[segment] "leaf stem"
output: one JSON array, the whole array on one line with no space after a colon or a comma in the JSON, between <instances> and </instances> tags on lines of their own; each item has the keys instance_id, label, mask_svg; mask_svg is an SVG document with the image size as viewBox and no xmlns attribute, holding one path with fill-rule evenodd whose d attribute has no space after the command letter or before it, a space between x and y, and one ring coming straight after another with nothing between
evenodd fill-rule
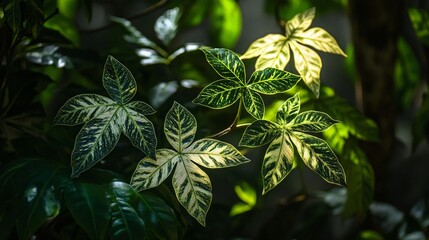
<instances>
[{"instance_id":1,"label":"leaf stem","mask_svg":"<svg viewBox=\"0 0 429 240\"><path fill-rule=\"evenodd\" d=\"M234 129L238 127L237 124L240 118L241 114L242 104L242 100L240 100L236 116L234 120L230 126L223 130L217 133L210 136L208 137L213 138L215 138L220 137L227 134L233 130ZM244 124L239 124L242 125Z\"/></svg>"}]
</instances>

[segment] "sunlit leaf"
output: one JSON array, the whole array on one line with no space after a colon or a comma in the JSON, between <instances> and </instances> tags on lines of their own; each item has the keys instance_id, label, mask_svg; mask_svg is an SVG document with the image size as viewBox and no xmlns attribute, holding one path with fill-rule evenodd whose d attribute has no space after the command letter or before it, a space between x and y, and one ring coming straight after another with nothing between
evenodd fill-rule
<instances>
[{"instance_id":1,"label":"sunlit leaf","mask_svg":"<svg viewBox=\"0 0 429 240\"><path fill-rule=\"evenodd\" d=\"M244 83L246 78L245 71L244 63L240 59L237 54L230 50L222 48L200 48L204 53L206 57L207 61L219 75L225 79L239 81Z\"/></svg>"},{"instance_id":2,"label":"sunlit leaf","mask_svg":"<svg viewBox=\"0 0 429 240\"><path fill-rule=\"evenodd\" d=\"M265 68L265 69L254 72L251 76L248 82L248 88L261 93L268 95L272 95L278 93L284 92L289 89L296 85L297 82L301 79L300 76L284 71L274 68Z\"/></svg>"},{"instance_id":3,"label":"sunlit leaf","mask_svg":"<svg viewBox=\"0 0 429 240\"><path fill-rule=\"evenodd\" d=\"M108 112L115 108L116 103L110 99L106 97L100 95L94 94L82 94L74 97L70 99L61 107L56 116L54 120L54 124L61 125L75 125L79 124L84 123L96 117L105 112Z\"/></svg>"},{"instance_id":4,"label":"sunlit leaf","mask_svg":"<svg viewBox=\"0 0 429 240\"><path fill-rule=\"evenodd\" d=\"M194 116L185 108L176 102L174 102L173 105L167 114L165 118L164 127L164 131L168 141L173 147L176 151L181 152L187 147L191 144L194 139L196 133L197 127L197 122Z\"/></svg>"},{"instance_id":5,"label":"sunlit leaf","mask_svg":"<svg viewBox=\"0 0 429 240\"><path fill-rule=\"evenodd\" d=\"M249 211L254 207L250 205L245 203L239 202L241 203L234 204L232 208L231 207L230 216L232 217Z\"/></svg>"},{"instance_id":6,"label":"sunlit leaf","mask_svg":"<svg viewBox=\"0 0 429 240\"><path fill-rule=\"evenodd\" d=\"M286 100L279 108L277 112L276 117L277 122L284 125L287 124L293 120L298 114L300 110L300 97L298 92L294 96Z\"/></svg>"},{"instance_id":7,"label":"sunlit leaf","mask_svg":"<svg viewBox=\"0 0 429 240\"><path fill-rule=\"evenodd\" d=\"M286 22L285 30L285 36L277 34L269 34L255 41L241 57L242 59L249 58L258 57L254 67L258 70L263 69L268 67L284 69L290 60L290 51L292 51L294 58L294 63L297 70L310 90L318 97L320 86L320 72L322 67L322 63L318 54L309 47L312 47L318 50L341 55L346 56L332 36L321 28L309 28L315 16L315 9L312 8L308 10L296 15L290 20Z\"/></svg>"},{"instance_id":8,"label":"sunlit leaf","mask_svg":"<svg viewBox=\"0 0 429 240\"><path fill-rule=\"evenodd\" d=\"M193 103L198 104L209 107L214 109L218 109L225 108L235 103L241 96L241 90L243 87L239 82L232 80L218 80L208 85L199 93L198 97L193 100Z\"/></svg>"},{"instance_id":9,"label":"sunlit leaf","mask_svg":"<svg viewBox=\"0 0 429 240\"><path fill-rule=\"evenodd\" d=\"M245 89L243 95L243 105L247 112L255 118L258 119L262 119L264 115L265 111L265 106L262 97L256 92L251 91L247 89Z\"/></svg>"},{"instance_id":10,"label":"sunlit leaf","mask_svg":"<svg viewBox=\"0 0 429 240\"><path fill-rule=\"evenodd\" d=\"M250 160L246 158L232 145L218 140L212 139L202 139L195 142L182 152L189 159L198 164L207 168L222 168L236 166L245 163L249 162Z\"/></svg>"},{"instance_id":11,"label":"sunlit leaf","mask_svg":"<svg viewBox=\"0 0 429 240\"><path fill-rule=\"evenodd\" d=\"M254 147L258 147L266 144L270 142L278 136L278 132L279 126L271 121L263 120L256 120L250 125L246 128L240 141L239 145L241 146Z\"/></svg>"},{"instance_id":12,"label":"sunlit leaf","mask_svg":"<svg viewBox=\"0 0 429 240\"><path fill-rule=\"evenodd\" d=\"M210 24L210 33L215 45L219 45L228 48L232 48L238 40L240 36L241 32L242 19L241 12L240 8L238 4L235 0L217 0L212 3L211 7Z\"/></svg>"},{"instance_id":13,"label":"sunlit leaf","mask_svg":"<svg viewBox=\"0 0 429 240\"><path fill-rule=\"evenodd\" d=\"M180 15L180 9L178 7L167 10L156 20L154 27L157 37L167 46L170 42L175 36L177 32L178 28L178 22Z\"/></svg>"},{"instance_id":14,"label":"sunlit leaf","mask_svg":"<svg viewBox=\"0 0 429 240\"><path fill-rule=\"evenodd\" d=\"M268 148L267 148L262 166L263 186L263 194L265 194L279 184L292 170L295 166L294 155L294 149L292 144L287 133L283 132L271 142Z\"/></svg>"},{"instance_id":15,"label":"sunlit leaf","mask_svg":"<svg viewBox=\"0 0 429 240\"><path fill-rule=\"evenodd\" d=\"M117 122L119 118L117 115L117 110L106 112L91 120L85 124L77 136L74 148L72 154L72 176L74 177L78 176L81 172L86 171L110 153L116 145L119 139L121 132L120 126L123 124Z\"/></svg>"},{"instance_id":16,"label":"sunlit leaf","mask_svg":"<svg viewBox=\"0 0 429 240\"><path fill-rule=\"evenodd\" d=\"M296 147L297 151L306 165L311 169L317 173L327 182L344 186L346 185L346 181L345 174L344 170L333 151L325 141L319 138L303 133L298 132L294 132L293 135L290 135L291 140Z\"/></svg>"},{"instance_id":17,"label":"sunlit leaf","mask_svg":"<svg viewBox=\"0 0 429 240\"><path fill-rule=\"evenodd\" d=\"M131 185L138 191L156 187L162 183L171 173L173 170L175 165L178 160L178 155L175 151L167 149L160 149L156 151L156 161L149 157L142 159L138 164L135 170L131 179Z\"/></svg>"},{"instance_id":18,"label":"sunlit leaf","mask_svg":"<svg viewBox=\"0 0 429 240\"><path fill-rule=\"evenodd\" d=\"M241 200L247 204L251 205L249 206L254 206L256 203L257 199L257 195L255 189L247 183L245 182L241 182L241 183L235 186L234 189L235 192L239 198Z\"/></svg>"},{"instance_id":19,"label":"sunlit leaf","mask_svg":"<svg viewBox=\"0 0 429 240\"><path fill-rule=\"evenodd\" d=\"M137 57L138 56L142 58L140 61L141 65L145 66L149 65L160 64L167 64L167 59L166 59L162 56L160 56L158 52L152 49L148 48L140 48L136 50Z\"/></svg>"},{"instance_id":20,"label":"sunlit leaf","mask_svg":"<svg viewBox=\"0 0 429 240\"><path fill-rule=\"evenodd\" d=\"M120 104L124 104L130 101L134 96L136 92L136 83L134 78L130 71L121 63L112 56L108 56L104 67L103 76L103 85L113 100Z\"/></svg>"},{"instance_id":21,"label":"sunlit leaf","mask_svg":"<svg viewBox=\"0 0 429 240\"><path fill-rule=\"evenodd\" d=\"M327 130L330 127L334 124L338 122L325 113L316 111L307 111L297 115L294 119L292 125L293 125L292 129L303 132L319 132Z\"/></svg>"},{"instance_id":22,"label":"sunlit leaf","mask_svg":"<svg viewBox=\"0 0 429 240\"><path fill-rule=\"evenodd\" d=\"M122 131L131 141L134 146L138 148L150 157L155 158L155 152L157 141L153 124L141 113L127 107L125 107L118 111L118 116L123 116L124 118L123 120ZM142 102L139 102L147 108L151 108Z\"/></svg>"},{"instance_id":23,"label":"sunlit leaf","mask_svg":"<svg viewBox=\"0 0 429 240\"><path fill-rule=\"evenodd\" d=\"M212 198L211 187L211 183L209 178L207 174L203 171L195 164L187 160L182 158L177 164L175 173L174 173L172 182L177 197L180 203L188 212L192 216L202 225L205 226L206 215L209 209L211 202Z\"/></svg>"}]
</instances>

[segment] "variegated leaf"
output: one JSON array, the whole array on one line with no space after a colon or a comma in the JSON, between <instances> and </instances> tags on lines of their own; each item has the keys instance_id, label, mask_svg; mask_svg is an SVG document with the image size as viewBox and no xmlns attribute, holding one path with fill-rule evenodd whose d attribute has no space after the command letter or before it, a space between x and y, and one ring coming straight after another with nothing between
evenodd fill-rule
<instances>
[{"instance_id":1,"label":"variegated leaf","mask_svg":"<svg viewBox=\"0 0 429 240\"><path fill-rule=\"evenodd\" d=\"M249 79L248 88L253 90L267 95L271 95L279 93L284 92L296 85L299 80L301 79L300 76L278 69L274 68L265 68L265 69L254 72Z\"/></svg>"},{"instance_id":2,"label":"variegated leaf","mask_svg":"<svg viewBox=\"0 0 429 240\"><path fill-rule=\"evenodd\" d=\"M270 142L279 135L280 131L280 126L270 121L264 120L255 120L252 124L248 126L243 134L239 144L241 146L252 147L256 147L264 145Z\"/></svg>"},{"instance_id":3,"label":"variegated leaf","mask_svg":"<svg viewBox=\"0 0 429 240\"><path fill-rule=\"evenodd\" d=\"M187 158L200 165L209 168L221 168L230 167L238 165L251 161L245 157L232 145L228 143L213 139L202 139L193 143L193 144L183 151L183 153Z\"/></svg>"},{"instance_id":4,"label":"variegated leaf","mask_svg":"<svg viewBox=\"0 0 429 240\"><path fill-rule=\"evenodd\" d=\"M339 122L330 117L328 114L322 112L316 111L307 111L297 115L295 119L293 120L291 124L291 128L296 131L307 132L320 132L326 130L334 124Z\"/></svg>"},{"instance_id":5,"label":"variegated leaf","mask_svg":"<svg viewBox=\"0 0 429 240\"><path fill-rule=\"evenodd\" d=\"M138 148L150 157L155 159L155 153L157 141L153 124L141 113L130 108L126 107L121 107L118 111L118 117L123 117L122 131L131 141L134 146Z\"/></svg>"},{"instance_id":6,"label":"variegated leaf","mask_svg":"<svg viewBox=\"0 0 429 240\"><path fill-rule=\"evenodd\" d=\"M173 178L173 185L177 198L182 206L187 210L189 214L195 218L201 225L205 226L206 215L210 207L212 196L212 189L210 180L207 174L195 164L187 159L180 159L176 165L176 169ZM180 158L185 158L183 154Z\"/></svg>"},{"instance_id":7,"label":"variegated leaf","mask_svg":"<svg viewBox=\"0 0 429 240\"><path fill-rule=\"evenodd\" d=\"M290 60L290 56L291 56L289 44L286 38L284 38L284 41L278 41L274 42L271 46L267 47L265 50L256 61L255 65L255 69L258 70L262 70L266 68L271 68L284 69L289 62Z\"/></svg>"},{"instance_id":8,"label":"variegated leaf","mask_svg":"<svg viewBox=\"0 0 429 240\"><path fill-rule=\"evenodd\" d=\"M320 56L313 50L307 47L296 42L290 42L290 46L294 54L294 58L295 66L297 70L302 77L305 83L316 96L319 97L320 85L320 74L322 66L322 62Z\"/></svg>"},{"instance_id":9,"label":"variegated leaf","mask_svg":"<svg viewBox=\"0 0 429 240\"><path fill-rule=\"evenodd\" d=\"M262 119L264 115L265 111L265 106L262 97L256 92L250 91L250 90L246 88L243 92L243 103L244 107L249 114L253 117L257 119Z\"/></svg>"},{"instance_id":10,"label":"variegated leaf","mask_svg":"<svg viewBox=\"0 0 429 240\"><path fill-rule=\"evenodd\" d=\"M181 13L179 8L178 7L167 10L156 20L154 27L154 29L158 38L159 39L167 46L176 35L176 34L178 30L178 22L180 18Z\"/></svg>"},{"instance_id":11,"label":"variegated leaf","mask_svg":"<svg viewBox=\"0 0 429 240\"><path fill-rule=\"evenodd\" d=\"M297 93L292 97L291 97L284 102L279 108L276 115L276 119L279 124L284 125L285 125L293 120L298 114L300 110L300 100L299 93Z\"/></svg>"},{"instance_id":12,"label":"variegated leaf","mask_svg":"<svg viewBox=\"0 0 429 240\"><path fill-rule=\"evenodd\" d=\"M315 8L313 7L301 13L296 14L292 19L286 22L285 31L286 29L286 34L287 36L291 36L297 33L305 30L309 28L315 16Z\"/></svg>"},{"instance_id":13,"label":"variegated leaf","mask_svg":"<svg viewBox=\"0 0 429 240\"><path fill-rule=\"evenodd\" d=\"M319 27L315 27L303 32L299 32L295 34L295 37L299 43L311 46L316 49L321 51L342 55L347 58L347 56L342 50L339 46L336 40L325 30Z\"/></svg>"},{"instance_id":14,"label":"variegated leaf","mask_svg":"<svg viewBox=\"0 0 429 240\"><path fill-rule=\"evenodd\" d=\"M198 97L193 100L193 103L198 104L209 107L215 109L220 109L225 108L233 104L240 98L241 94L241 88L244 88L239 82L232 80L218 80L208 85L199 93Z\"/></svg>"},{"instance_id":15,"label":"variegated leaf","mask_svg":"<svg viewBox=\"0 0 429 240\"><path fill-rule=\"evenodd\" d=\"M289 138L288 133L282 132L280 136L276 137L271 143L267 149L265 154L264 159L262 166L263 186L263 195L269 191L279 184L292 170L295 166L294 155L294 148Z\"/></svg>"},{"instance_id":16,"label":"variegated leaf","mask_svg":"<svg viewBox=\"0 0 429 240\"><path fill-rule=\"evenodd\" d=\"M129 70L121 63L112 56L108 56L104 67L103 76L103 85L111 97L114 101L120 104L124 104L128 102L133 98L135 94L137 89L135 80L133 76Z\"/></svg>"},{"instance_id":17,"label":"variegated leaf","mask_svg":"<svg viewBox=\"0 0 429 240\"><path fill-rule=\"evenodd\" d=\"M174 101L172 108L168 112L165 118L164 127L164 131L168 141L173 147L176 150L180 153L185 148L191 144L194 139L197 129L197 122L195 118L188 110L178 103Z\"/></svg>"},{"instance_id":18,"label":"variegated leaf","mask_svg":"<svg viewBox=\"0 0 429 240\"><path fill-rule=\"evenodd\" d=\"M134 102L130 102L124 106L126 106L126 108L144 115L148 115L152 114L156 112L151 106L144 102L140 101L132 101Z\"/></svg>"},{"instance_id":19,"label":"variegated leaf","mask_svg":"<svg viewBox=\"0 0 429 240\"><path fill-rule=\"evenodd\" d=\"M239 58L243 59L247 59L256 57L265 54L269 55L272 53L267 52L268 49L272 49L270 47L277 44L277 43L282 44L286 41L286 37L280 34L269 34L264 37L259 39L258 39L250 45L246 52Z\"/></svg>"},{"instance_id":20,"label":"variegated leaf","mask_svg":"<svg viewBox=\"0 0 429 240\"><path fill-rule=\"evenodd\" d=\"M117 116L117 109L112 111L106 112L93 119L85 124L77 136L72 154L72 177L75 177L84 171L87 170L110 153L117 143L121 134L120 123L116 122L121 120Z\"/></svg>"},{"instance_id":21,"label":"variegated leaf","mask_svg":"<svg viewBox=\"0 0 429 240\"><path fill-rule=\"evenodd\" d=\"M178 157L178 153L172 150L168 149L160 149L156 151L156 160L149 157L142 159L138 164L132 176L130 185L137 190L135 191L140 191L156 187L158 186L170 175L179 159Z\"/></svg>"},{"instance_id":22,"label":"variegated leaf","mask_svg":"<svg viewBox=\"0 0 429 240\"><path fill-rule=\"evenodd\" d=\"M208 62L219 75L224 78L230 80L240 81L240 82L244 83L246 79L244 63L240 59L237 54L230 50L222 48L201 48L205 55Z\"/></svg>"},{"instance_id":23,"label":"variegated leaf","mask_svg":"<svg viewBox=\"0 0 429 240\"><path fill-rule=\"evenodd\" d=\"M319 138L303 133L298 132L294 132L290 137L298 152L301 158L307 166L321 176L327 182L344 186L346 185L346 179L344 170L333 151L325 141Z\"/></svg>"},{"instance_id":24,"label":"variegated leaf","mask_svg":"<svg viewBox=\"0 0 429 240\"><path fill-rule=\"evenodd\" d=\"M110 99L106 97L100 95L94 94L82 94L73 97L66 102L61 108L57 114L54 120L54 124L61 125L75 125L83 123L89 121L94 118L103 113L111 110L116 107L116 103Z\"/></svg>"}]
</instances>

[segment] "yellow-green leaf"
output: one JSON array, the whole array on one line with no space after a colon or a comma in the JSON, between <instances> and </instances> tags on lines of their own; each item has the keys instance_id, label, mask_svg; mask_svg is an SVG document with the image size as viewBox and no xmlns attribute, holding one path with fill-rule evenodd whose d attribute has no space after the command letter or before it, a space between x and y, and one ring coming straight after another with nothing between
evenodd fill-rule
<instances>
[{"instance_id":1,"label":"yellow-green leaf","mask_svg":"<svg viewBox=\"0 0 429 240\"><path fill-rule=\"evenodd\" d=\"M339 46L336 40L325 30L319 27L315 27L303 32L299 32L294 36L298 39L296 40L301 43L312 47L318 50L330 53L338 54L347 57L347 56Z\"/></svg>"},{"instance_id":2,"label":"yellow-green leaf","mask_svg":"<svg viewBox=\"0 0 429 240\"><path fill-rule=\"evenodd\" d=\"M243 103L244 107L249 114L253 117L257 119L262 119L264 115L265 111L265 106L262 97L256 92L250 91L247 87L244 91L243 96Z\"/></svg>"},{"instance_id":3,"label":"yellow-green leaf","mask_svg":"<svg viewBox=\"0 0 429 240\"><path fill-rule=\"evenodd\" d=\"M301 79L300 76L278 69L274 68L265 68L265 69L254 72L251 76L248 82L248 88L253 90L267 95L271 95L287 91L288 90L297 84L297 82Z\"/></svg>"},{"instance_id":4,"label":"yellow-green leaf","mask_svg":"<svg viewBox=\"0 0 429 240\"><path fill-rule=\"evenodd\" d=\"M285 125L292 121L298 114L300 110L300 100L299 93L297 93L292 97L291 97L284 102L279 108L276 115L276 119L279 124Z\"/></svg>"},{"instance_id":5,"label":"yellow-green leaf","mask_svg":"<svg viewBox=\"0 0 429 240\"><path fill-rule=\"evenodd\" d=\"M338 122L325 113L317 111L308 111L301 113L296 116L291 124L293 130L297 131L306 132L319 132L327 130L330 127L334 124Z\"/></svg>"},{"instance_id":6,"label":"yellow-green leaf","mask_svg":"<svg viewBox=\"0 0 429 240\"><path fill-rule=\"evenodd\" d=\"M215 109L220 109L225 108L233 104L240 98L241 94L241 88L244 88L239 82L232 80L218 80L208 85L199 93L198 97L193 100L193 103L201 105Z\"/></svg>"}]
</instances>

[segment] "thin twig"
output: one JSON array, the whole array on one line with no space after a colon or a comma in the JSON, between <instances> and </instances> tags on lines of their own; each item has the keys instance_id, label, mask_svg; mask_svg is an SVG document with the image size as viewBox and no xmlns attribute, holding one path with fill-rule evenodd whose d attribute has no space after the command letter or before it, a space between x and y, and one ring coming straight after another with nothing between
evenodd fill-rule
<instances>
[{"instance_id":1,"label":"thin twig","mask_svg":"<svg viewBox=\"0 0 429 240\"><path fill-rule=\"evenodd\" d=\"M210 136L210 138L215 138L220 137L227 134L237 127L238 126L236 126L240 118L242 105L242 101L240 99L239 103L238 110L235 118L232 124L227 128L217 133Z\"/></svg>"}]
</instances>

